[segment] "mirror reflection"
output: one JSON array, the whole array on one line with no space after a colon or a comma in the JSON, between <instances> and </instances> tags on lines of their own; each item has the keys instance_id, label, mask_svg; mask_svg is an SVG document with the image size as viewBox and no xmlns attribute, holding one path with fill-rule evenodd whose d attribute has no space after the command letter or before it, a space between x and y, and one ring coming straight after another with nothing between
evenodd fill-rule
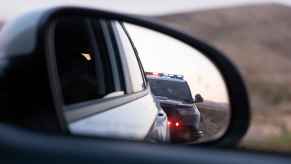
<instances>
[{"instance_id":1,"label":"mirror reflection","mask_svg":"<svg viewBox=\"0 0 291 164\"><path fill-rule=\"evenodd\" d=\"M161 33L142 27L114 20L110 20L80 17L67 17L59 19L56 23L54 31L54 53L56 61L58 81L60 85L60 92L63 99L63 111L69 131L73 134L144 141L156 143L160 142L190 144L218 139L227 129L230 116L229 100L223 78L213 63L197 50L176 39Z\"/></svg>"},{"instance_id":2,"label":"mirror reflection","mask_svg":"<svg viewBox=\"0 0 291 164\"><path fill-rule=\"evenodd\" d=\"M228 97L226 87L223 78L213 63L202 54L193 48L171 37L145 28L124 23L125 27L133 41L138 51L138 54L143 64L152 91L156 99L167 114L172 139L179 138L176 140L193 141L204 141L217 138L224 133L228 125L230 113Z\"/></svg>"}]
</instances>

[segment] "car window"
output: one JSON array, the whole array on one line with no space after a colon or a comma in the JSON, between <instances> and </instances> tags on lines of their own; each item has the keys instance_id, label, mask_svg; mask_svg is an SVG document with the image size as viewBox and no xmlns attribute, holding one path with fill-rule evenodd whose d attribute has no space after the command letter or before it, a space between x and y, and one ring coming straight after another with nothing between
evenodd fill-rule
<instances>
[{"instance_id":1,"label":"car window","mask_svg":"<svg viewBox=\"0 0 291 164\"><path fill-rule=\"evenodd\" d=\"M142 71L136 55L132 44L131 43L129 38L124 29L121 25L120 23L115 22L115 25L119 35L121 43L124 53L128 67L130 76L130 80L132 87L133 92L137 92L143 90L145 87L145 85Z\"/></svg>"},{"instance_id":2,"label":"car window","mask_svg":"<svg viewBox=\"0 0 291 164\"><path fill-rule=\"evenodd\" d=\"M107 97L111 97L107 95L116 91L113 83L112 72L108 57L103 51L99 51L99 47L104 43L99 39L103 37L98 35L98 27L93 29L89 20L81 19L75 22L76 18L68 19L67 17L66 20L61 20L56 24L55 35L55 47L56 59L58 68L59 78L61 85L64 104L67 105L95 99L101 99ZM99 38L97 42L96 38Z\"/></svg>"},{"instance_id":3,"label":"car window","mask_svg":"<svg viewBox=\"0 0 291 164\"><path fill-rule=\"evenodd\" d=\"M180 101L187 103L192 103L193 101L191 93L189 87L185 81L179 80L160 79L157 78L148 78L149 83L152 91L155 96L159 96L168 98L168 99Z\"/></svg>"}]
</instances>

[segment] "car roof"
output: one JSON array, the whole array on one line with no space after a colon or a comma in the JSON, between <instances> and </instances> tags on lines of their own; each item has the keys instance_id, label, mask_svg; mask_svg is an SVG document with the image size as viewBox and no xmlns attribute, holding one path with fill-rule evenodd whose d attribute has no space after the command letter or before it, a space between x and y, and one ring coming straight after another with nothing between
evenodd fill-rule
<instances>
[{"instance_id":1,"label":"car roof","mask_svg":"<svg viewBox=\"0 0 291 164\"><path fill-rule=\"evenodd\" d=\"M178 82L183 83L187 83L187 81L180 79L175 78L161 77L146 77L149 79L161 80L168 81Z\"/></svg>"}]
</instances>

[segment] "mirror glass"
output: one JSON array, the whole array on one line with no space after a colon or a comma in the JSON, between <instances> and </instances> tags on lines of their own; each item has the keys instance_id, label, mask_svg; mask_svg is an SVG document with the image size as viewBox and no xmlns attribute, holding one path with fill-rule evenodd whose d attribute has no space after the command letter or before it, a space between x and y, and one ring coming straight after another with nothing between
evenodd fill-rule
<instances>
[{"instance_id":1,"label":"mirror glass","mask_svg":"<svg viewBox=\"0 0 291 164\"><path fill-rule=\"evenodd\" d=\"M156 31L139 26L114 20L79 17L65 17L57 20L54 30L54 53L56 61L57 71L56 78L59 85L63 106L62 110L69 130L72 134L143 141L155 143L164 142L175 144L191 144L210 141L217 139L223 135L229 124L231 110L229 106L229 99L223 78L214 64L203 54L179 40Z\"/></svg>"}]
</instances>

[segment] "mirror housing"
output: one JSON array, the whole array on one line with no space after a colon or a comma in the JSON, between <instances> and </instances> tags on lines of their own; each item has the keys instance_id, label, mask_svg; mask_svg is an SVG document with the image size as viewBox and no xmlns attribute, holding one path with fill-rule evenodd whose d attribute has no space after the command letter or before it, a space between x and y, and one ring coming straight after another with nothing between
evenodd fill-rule
<instances>
[{"instance_id":1,"label":"mirror housing","mask_svg":"<svg viewBox=\"0 0 291 164\"><path fill-rule=\"evenodd\" d=\"M220 139L200 144L210 146L235 146L245 134L249 126L250 116L250 111L247 91L243 80L237 69L227 57L221 52L206 43L177 30L166 26L150 18L117 13L101 10L73 7L60 7L58 8L51 8L39 10L22 16L5 26L1 32L0 50L1 62L1 83L6 93L14 92L8 96L8 101L13 100L15 104L6 108L9 112L2 114L3 118L8 114L12 119L8 123L18 124L17 117L23 108L29 108L31 111L21 119L26 120L31 117L42 116L45 120L42 126L37 128L43 131L50 131L54 127L54 132L61 134L68 134L68 127L66 126L65 119L61 111L62 107L56 88L59 87L52 78L55 71L54 58L51 54L52 43L51 36L56 19L60 17L73 16L79 16L96 17L104 19L113 19L137 25L157 31L170 36L179 40L203 53L210 60L216 65L223 77L227 86L230 104L231 108L236 110L231 111L231 117L229 126L223 136ZM51 107L46 111L39 112L39 107L30 105L35 98L44 104ZM196 95L194 101L199 101L203 100L202 96ZM38 119L29 122L29 124L39 124ZM17 87L19 83L26 84L26 87ZM26 93L30 93L32 97L27 96ZM17 78L17 82L10 83ZM18 102L26 102L24 105ZM37 85L37 89L32 89ZM16 96L16 92L21 94ZM56 120L54 124L52 120ZM30 74L32 76L25 76Z\"/></svg>"},{"instance_id":2,"label":"mirror housing","mask_svg":"<svg viewBox=\"0 0 291 164\"><path fill-rule=\"evenodd\" d=\"M194 103L202 103L204 101L203 97L199 94L196 94L194 99Z\"/></svg>"}]
</instances>

